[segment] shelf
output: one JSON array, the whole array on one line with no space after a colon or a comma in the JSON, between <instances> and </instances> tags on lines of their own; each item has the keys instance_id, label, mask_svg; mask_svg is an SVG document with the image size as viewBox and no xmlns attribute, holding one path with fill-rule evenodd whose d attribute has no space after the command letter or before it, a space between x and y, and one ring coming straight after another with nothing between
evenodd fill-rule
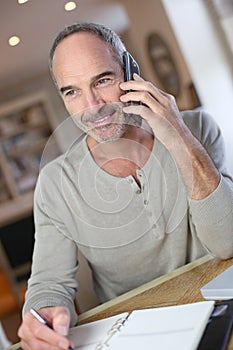
<instances>
[{"instance_id":1,"label":"shelf","mask_svg":"<svg viewBox=\"0 0 233 350\"><path fill-rule=\"evenodd\" d=\"M60 148L56 139L52 137L52 143L50 137L53 133L55 126L54 121L53 110L49 102L47 94L44 91L36 94L12 101L4 105L0 105L0 209L1 213L0 222L0 226L13 222L19 218L26 215L32 211L32 199L34 189L41 166L45 164L60 155ZM46 146L49 140L49 147Z\"/></svg>"},{"instance_id":2,"label":"shelf","mask_svg":"<svg viewBox=\"0 0 233 350\"><path fill-rule=\"evenodd\" d=\"M51 126L48 126L50 125L46 123L44 124L32 125L26 124L28 125L17 125L17 130L5 133L0 133L0 139L1 143L3 141L11 138L17 136L27 133L28 131L39 130L50 130Z\"/></svg>"},{"instance_id":3,"label":"shelf","mask_svg":"<svg viewBox=\"0 0 233 350\"><path fill-rule=\"evenodd\" d=\"M48 140L47 138L43 138L39 140L34 142L33 144L29 143L19 147L13 146L6 152L5 153L6 156L10 158L18 158L22 157L22 154L25 155L41 154Z\"/></svg>"}]
</instances>

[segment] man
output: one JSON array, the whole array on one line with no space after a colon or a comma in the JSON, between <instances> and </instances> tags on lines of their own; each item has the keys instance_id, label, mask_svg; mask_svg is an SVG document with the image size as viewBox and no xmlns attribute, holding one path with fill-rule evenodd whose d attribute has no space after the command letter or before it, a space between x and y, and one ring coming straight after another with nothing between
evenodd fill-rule
<instances>
[{"instance_id":1,"label":"man","mask_svg":"<svg viewBox=\"0 0 233 350\"><path fill-rule=\"evenodd\" d=\"M219 129L211 118L204 113L191 111L180 113L173 97L135 74L132 81L125 82L122 57L125 47L115 33L103 26L87 23L70 26L60 33L55 41L50 55L52 75L67 109L75 121L86 133L74 143L69 151L45 167L41 172L35 193L35 209L36 239L31 276L25 302L23 322L19 330L23 349L68 349L69 343L65 336L70 326L77 322L73 301L77 287L75 276L77 268L77 247L86 257L92 269L95 289L101 301L110 299L206 254L208 252L223 259L233 256L233 185L224 163L223 141ZM41 325L29 312L30 307L34 307L52 324L54 331ZM136 127L132 121L135 115L142 117L142 127Z\"/></svg>"}]
</instances>

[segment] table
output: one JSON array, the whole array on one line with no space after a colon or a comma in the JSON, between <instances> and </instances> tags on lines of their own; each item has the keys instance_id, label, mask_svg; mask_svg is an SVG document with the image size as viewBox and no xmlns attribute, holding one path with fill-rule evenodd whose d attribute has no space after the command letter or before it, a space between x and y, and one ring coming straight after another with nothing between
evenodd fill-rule
<instances>
[{"instance_id":1,"label":"table","mask_svg":"<svg viewBox=\"0 0 233 350\"><path fill-rule=\"evenodd\" d=\"M136 309L174 305L189 303L203 300L200 290L201 287L233 264L233 259L221 260L208 255L179 268L146 284L92 309L84 313L79 316L79 324L81 324L97 320L117 314L125 311L130 312ZM233 333L229 343L228 350L233 350ZM17 344L10 347L9 350L16 350L19 345Z\"/></svg>"},{"instance_id":2,"label":"table","mask_svg":"<svg viewBox=\"0 0 233 350\"><path fill-rule=\"evenodd\" d=\"M141 286L125 294L88 311L79 316L79 324L90 322L117 314L125 311L130 312L136 309L138 309L183 304L204 300L200 292L200 288L214 278L220 273L233 264L233 259L221 260L208 255L173 271L148 283ZM228 350L233 350L233 332L228 346Z\"/></svg>"}]
</instances>

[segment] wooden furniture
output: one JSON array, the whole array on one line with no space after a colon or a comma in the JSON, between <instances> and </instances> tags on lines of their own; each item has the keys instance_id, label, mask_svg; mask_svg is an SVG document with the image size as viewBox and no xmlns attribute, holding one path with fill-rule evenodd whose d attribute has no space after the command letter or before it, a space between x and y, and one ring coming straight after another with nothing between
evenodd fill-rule
<instances>
[{"instance_id":1,"label":"wooden furniture","mask_svg":"<svg viewBox=\"0 0 233 350\"><path fill-rule=\"evenodd\" d=\"M17 301L15 295L12 290L11 286L8 279L7 278L3 269L0 269L0 320L4 317L14 312L20 311L19 310L18 302ZM23 300L24 294L22 289L22 294L20 293L22 295L17 294L19 298L21 297L22 302Z\"/></svg>"},{"instance_id":2,"label":"wooden furniture","mask_svg":"<svg viewBox=\"0 0 233 350\"><path fill-rule=\"evenodd\" d=\"M125 311L129 312L136 309L174 305L189 303L203 300L200 290L201 286L208 282L233 264L233 258L228 260L223 261L218 259L214 259L210 256L206 256L169 273L135 289L99 306L88 311L79 316L79 324L90 322L114 315ZM233 350L233 335L232 335L229 343L228 350ZM15 344L8 349L11 350L17 350L20 344Z\"/></svg>"},{"instance_id":3,"label":"wooden furniture","mask_svg":"<svg viewBox=\"0 0 233 350\"><path fill-rule=\"evenodd\" d=\"M32 95L28 95L24 97L0 105L0 209L1 213L0 220L0 227L5 225L27 215L32 209L32 202L33 192L39 171L41 166L55 157L60 154L59 146L55 139L50 138L56 125L53 111L45 92L39 92Z\"/></svg>"}]
</instances>

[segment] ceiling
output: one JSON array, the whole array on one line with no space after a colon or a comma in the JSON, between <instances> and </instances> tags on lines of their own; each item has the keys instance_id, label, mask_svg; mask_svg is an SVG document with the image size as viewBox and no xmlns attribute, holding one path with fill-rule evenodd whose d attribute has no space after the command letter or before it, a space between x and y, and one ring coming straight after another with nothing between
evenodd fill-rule
<instances>
[{"instance_id":1,"label":"ceiling","mask_svg":"<svg viewBox=\"0 0 233 350\"><path fill-rule=\"evenodd\" d=\"M68 12L64 11L64 4L68 1L64 0L29 0L26 4L19 5L16 0L0 0L0 89L3 89L22 80L35 76L42 72L47 70L48 64L48 53L52 43L57 33L67 25L71 24L77 21L91 21L101 23L106 25L118 32L124 31L128 26L128 18L121 4L116 1L106 0L76 0L77 6L75 10ZM19 45L12 47L8 46L8 40L12 35L17 35L22 39Z\"/></svg>"}]
</instances>

